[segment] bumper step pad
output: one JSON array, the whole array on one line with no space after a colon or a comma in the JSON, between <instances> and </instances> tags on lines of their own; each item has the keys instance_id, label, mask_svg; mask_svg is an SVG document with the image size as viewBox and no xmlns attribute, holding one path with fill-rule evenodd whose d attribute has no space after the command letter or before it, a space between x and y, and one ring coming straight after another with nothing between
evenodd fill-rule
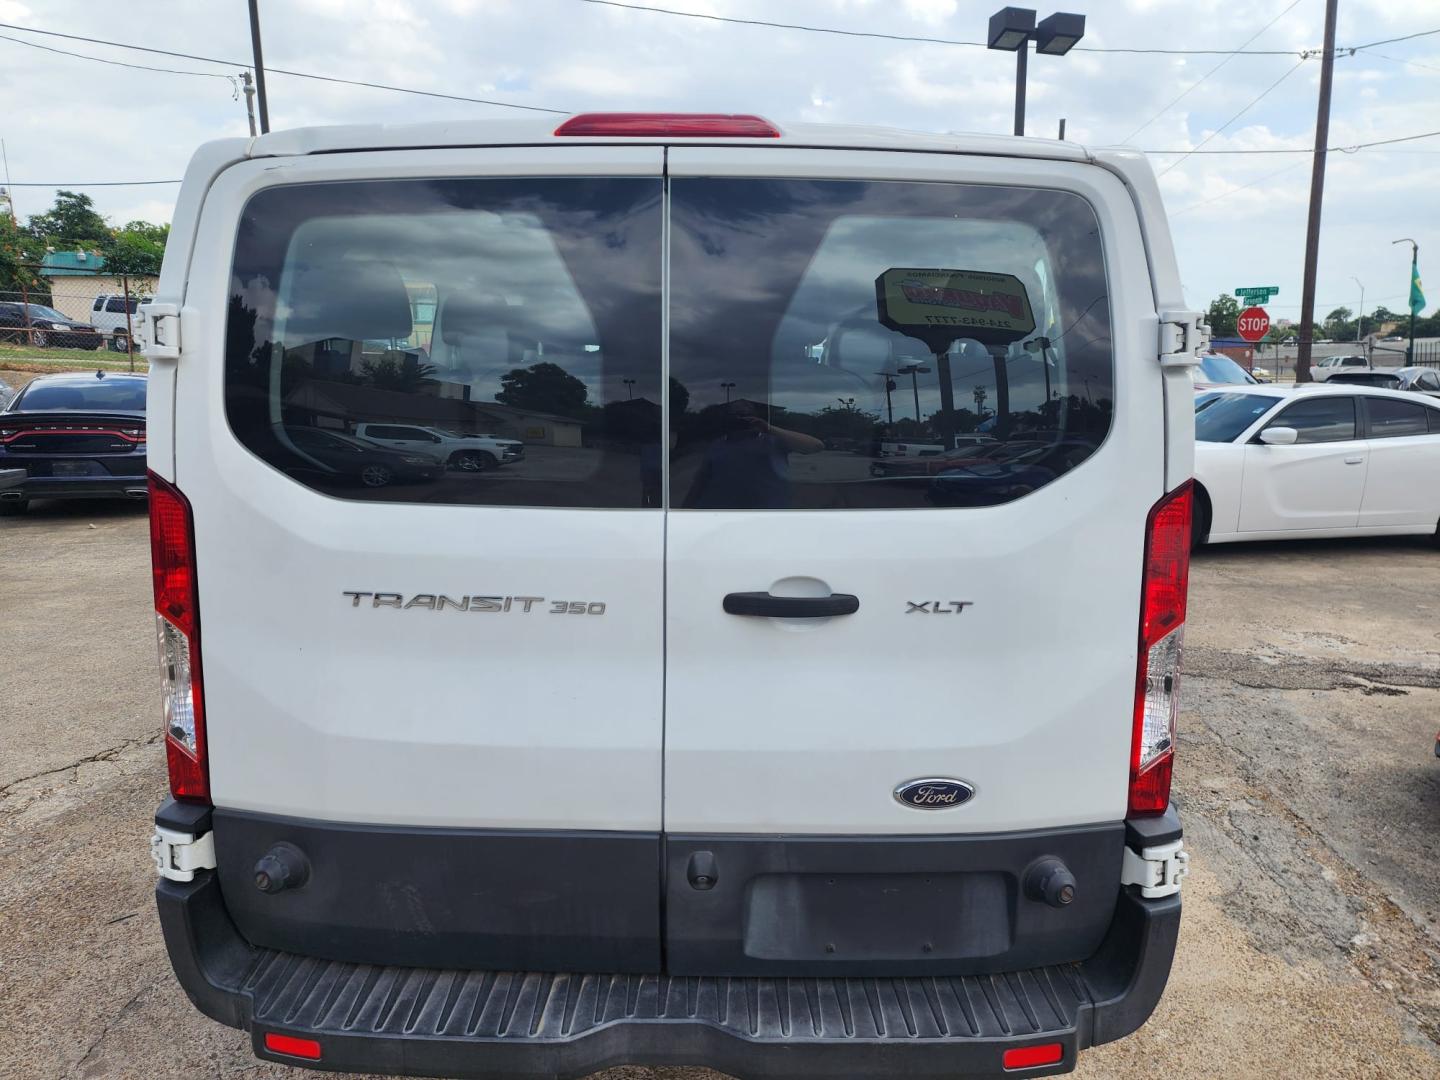
<instances>
[{"instance_id":1,"label":"bumper step pad","mask_svg":"<svg viewBox=\"0 0 1440 1080\"><path fill-rule=\"evenodd\" d=\"M1023 1070L1026 1078L1070 1071L1080 1049L1127 1035L1145 1021L1161 995L1174 952L1180 916L1179 896L1150 901L1122 893L1110 931L1096 956L1081 963L986 975L853 978L694 977L654 975L497 972L355 964L256 948L242 938L229 918L214 872L200 871L192 882L158 881L159 916L176 976L197 1008L217 1020L249 1031L260 1058L330 1070L505 1080L571 1080L617 1065L703 1065L742 1080L935 1080L964 1076L1003 1076L1004 1051L1042 1044L1060 1044L1060 1061ZM276 1046L305 1045L320 1055L304 1058L266 1048L266 1036L290 1036Z\"/></svg>"},{"instance_id":2,"label":"bumper step pad","mask_svg":"<svg viewBox=\"0 0 1440 1080\"><path fill-rule=\"evenodd\" d=\"M315 1037L363 1033L405 1037L495 1040L569 1040L614 1022L683 1022L709 1025L736 1037L767 1040L831 1040L998 1039L1072 1032L1088 994L1075 965L983 976L839 979L686 977L423 970L329 962L266 950L241 989L253 996L253 1022L269 1028L301 1030Z\"/></svg>"}]
</instances>

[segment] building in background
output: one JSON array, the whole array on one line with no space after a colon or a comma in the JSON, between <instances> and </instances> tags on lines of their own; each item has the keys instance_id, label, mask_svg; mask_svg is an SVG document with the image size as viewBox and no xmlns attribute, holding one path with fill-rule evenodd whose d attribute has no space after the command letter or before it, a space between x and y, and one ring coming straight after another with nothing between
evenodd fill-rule
<instances>
[{"instance_id":1,"label":"building in background","mask_svg":"<svg viewBox=\"0 0 1440 1080\"><path fill-rule=\"evenodd\" d=\"M105 259L97 251L50 251L43 257L39 274L48 281L51 292L50 306L70 318L89 322L93 303L97 296L123 294L125 284L120 277L108 274L105 269ZM159 277L155 275L130 275L128 282L131 296L151 296Z\"/></svg>"}]
</instances>

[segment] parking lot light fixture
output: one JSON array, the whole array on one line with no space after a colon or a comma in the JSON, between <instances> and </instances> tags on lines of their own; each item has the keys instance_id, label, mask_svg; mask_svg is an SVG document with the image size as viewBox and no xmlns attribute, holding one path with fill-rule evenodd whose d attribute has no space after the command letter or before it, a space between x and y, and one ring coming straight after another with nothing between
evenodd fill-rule
<instances>
[{"instance_id":1,"label":"parking lot light fixture","mask_svg":"<svg viewBox=\"0 0 1440 1080\"><path fill-rule=\"evenodd\" d=\"M1061 12L1048 16L1037 25L1035 10L1006 6L990 17L986 46L991 49L1016 52L1016 78L1014 134L1022 137L1024 133L1026 88L1029 42L1035 40L1037 52L1057 56L1066 54L1084 37L1085 15Z\"/></svg>"}]
</instances>

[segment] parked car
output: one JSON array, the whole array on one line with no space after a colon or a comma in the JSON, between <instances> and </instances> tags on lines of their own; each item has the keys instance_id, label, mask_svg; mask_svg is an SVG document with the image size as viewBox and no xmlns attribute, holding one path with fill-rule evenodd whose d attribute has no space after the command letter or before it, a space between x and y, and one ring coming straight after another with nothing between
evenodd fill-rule
<instances>
[{"instance_id":1,"label":"parked car","mask_svg":"<svg viewBox=\"0 0 1440 1080\"><path fill-rule=\"evenodd\" d=\"M34 498L116 498L143 499L146 495L146 378L141 375L98 373L37 375L0 412L0 468L25 468L25 482L0 492L0 514L20 514Z\"/></svg>"},{"instance_id":2,"label":"parked car","mask_svg":"<svg viewBox=\"0 0 1440 1080\"><path fill-rule=\"evenodd\" d=\"M1316 382L1322 382L1339 371L1359 371L1370 370L1371 365L1368 357L1361 355L1338 355L1319 358L1311 364L1311 379Z\"/></svg>"},{"instance_id":3,"label":"parked car","mask_svg":"<svg viewBox=\"0 0 1440 1080\"><path fill-rule=\"evenodd\" d=\"M284 431L298 459L289 466L295 474L317 478L322 482L337 480L354 482L368 488L380 488L395 482L430 482L443 476L444 466L436 455L409 450L401 451L386 447L365 439L312 427L287 426Z\"/></svg>"},{"instance_id":4,"label":"parked car","mask_svg":"<svg viewBox=\"0 0 1440 1080\"><path fill-rule=\"evenodd\" d=\"M1195 543L1372 535L1436 535L1440 522L1440 486L1433 481L1440 472L1440 404L1408 392L1326 383L1293 391L1262 386L1224 391L1196 413L1196 495L1193 536Z\"/></svg>"},{"instance_id":5,"label":"parked car","mask_svg":"<svg viewBox=\"0 0 1440 1080\"><path fill-rule=\"evenodd\" d=\"M1381 371L1383 370L1339 370L1330 375L1324 381L1331 384L1358 385L1397 390L1406 388L1403 380L1396 369Z\"/></svg>"},{"instance_id":6,"label":"parked car","mask_svg":"<svg viewBox=\"0 0 1440 1080\"><path fill-rule=\"evenodd\" d=\"M1253 385L1258 381L1232 358L1224 354L1211 352L1203 355L1198 366L1193 369L1194 383L1197 390L1204 390L1219 386L1234 385Z\"/></svg>"},{"instance_id":7,"label":"parked car","mask_svg":"<svg viewBox=\"0 0 1440 1080\"><path fill-rule=\"evenodd\" d=\"M699 1064L740 1077L1037 1076L1072 1070L1082 1049L1135 1031L1159 1001L1175 953L1187 856L1170 793L1191 524L1191 363L1203 345L1202 314L1185 306L1159 190L1142 154L1043 140L797 124L782 130L757 117L601 114L556 120L322 127L213 142L197 151L181 190L145 337L152 362L152 541L170 789L153 837L159 919L178 981L204 1014L245 1029L262 1060L324 1069L428 1075L579 1077L615 1065ZM358 489L314 468L320 442L362 443L329 430L422 410L474 431L502 422L564 450L486 482ZM816 430L882 445L924 417L943 447L968 402L988 403L987 435L1013 448L1053 428L1070 446L980 507L932 505L923 479L872 477L851 453L827 452ZM426 364L356 364L366 340L415 346L418 295L434 313ZM896 392L896 359L934 356Z\"/></svg>"},{"instance_id":8,"label":"parked car","mask_svg":"<svg viewBox=\"0 0 1440 1080\"><path fill-rule=\"evenodd\" d=\"M90 322L107 340L112 351L129 352L129 341L132 334L137 337L137 350L140 325L139 313L141 306L150 303L150 297L101 294L92 301Z\"/></svg>"},{"instance_id":9,"label":"parked car","mask_svg":"<svg viewBox=\"0 0 1440 1080\"><path fill-rule=\"evenodd\" d=\"M1440 396L1440 372L1434 368L1422 366L1412 366L1398 369L1394 372L1402 382L1402 389L1434 396Z\"/></svg>"},{"instance_id":10,"label":"parked car","mask_svg":"<svg viewBox=\"0 0 1440 1080\"><path fill-rule=\"evenodd\" d=\"M99 348L103 340L100 334L89 324L71 319L53 308L36 303L0 302L0 339L28 344L36 348L79 348L93 351Z\"/></svg>"},{"instance_id":11,"label":"parked car","mask_svg":"<svg viewBox=\"0 0 1440 1080\"><path fill-rule=\"evenodd\" d=\"M384 423L360 423L355 426L356 435L383 446L435 456L451 467L464 471L477 472L522 460L524 456L524 444L520 440L500 438L487 434L467 435L433 427Z\"/></svg>"}]
</instances>

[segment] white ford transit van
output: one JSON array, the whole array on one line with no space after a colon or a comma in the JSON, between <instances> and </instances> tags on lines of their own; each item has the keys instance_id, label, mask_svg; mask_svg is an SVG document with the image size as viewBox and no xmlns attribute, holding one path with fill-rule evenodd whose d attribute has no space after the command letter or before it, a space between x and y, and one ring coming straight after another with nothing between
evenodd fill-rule
<instances>
[{"instance_id":1,"label":"white ford transit van","mask_svg":"<svg viewBox=\"0 0 1440 1080\"><path fill-rule=\"evenodd\" d=\"M724 116L605 114L537 122L309 129L206 144L188 167L155 301L144 306L155 589L171 788L153 839L161 920L176 975L199 1010L250 1033L260 1058L325 1069L473 1077L578 1077L617 1063L704 1064L736 1077L925 1077L1065 1073L1081 1050L1137 1029L1162 995L1177 938L1185 854L1169 797L1187 576L1198 313L1185 310L1158 190L1140 155L1035 139L924 135ZM422 457L402 484L366 484L366 466L407 453L356 434L399 424L516 440L525 453L501 470L447 470ZM937 467L873 475L872 466L897 442L955 447Z\"/></svg>"}]
</instances>

